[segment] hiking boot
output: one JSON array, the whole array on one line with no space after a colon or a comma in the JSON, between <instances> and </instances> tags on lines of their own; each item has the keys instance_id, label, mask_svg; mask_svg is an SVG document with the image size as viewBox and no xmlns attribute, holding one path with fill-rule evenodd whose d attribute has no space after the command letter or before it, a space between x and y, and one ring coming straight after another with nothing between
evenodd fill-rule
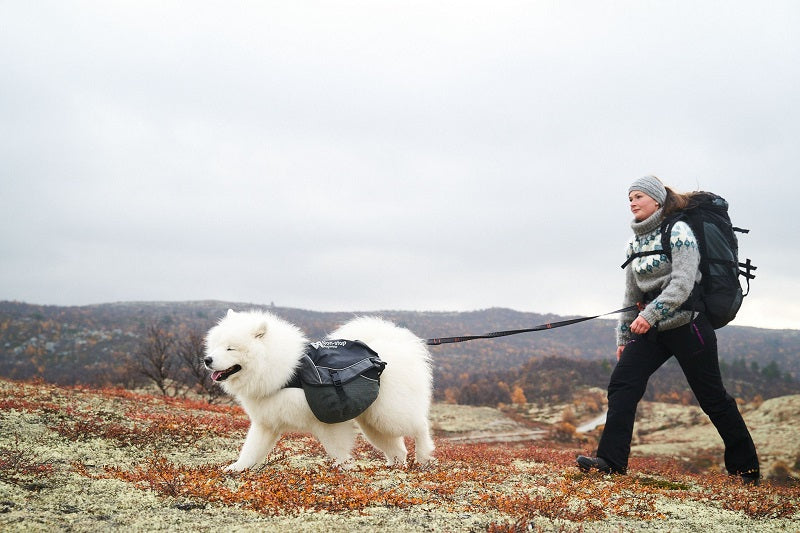
<instances>
[{"instance_id":1,"label":"hiking boot","mask_svg":"<svg viewBox=\"0 0 800 533\"><path fill-rule=\"evenodd\" d=\"M625 473L611 466L605 459L598 457L595 458L583 456L578 456L576 460L579 469L584 472L588 472L593 469L605 474L623 474Z\"/></svg>"},{"instance_id":2,"label":"hiking boot","mask_svg":"<svg viewBox=\"0 0 800 533\"><path fill-rule=\"evenodd\" d=\"M739 476L745 486L746 485L758 486L760 483L760 478L759 474L740 474Z\"/></svg>"}]
</instances>

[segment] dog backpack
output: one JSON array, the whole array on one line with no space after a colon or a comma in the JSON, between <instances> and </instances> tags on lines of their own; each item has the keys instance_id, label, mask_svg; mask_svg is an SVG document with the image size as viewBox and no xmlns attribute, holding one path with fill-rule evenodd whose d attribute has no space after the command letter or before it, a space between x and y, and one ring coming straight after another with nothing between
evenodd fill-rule
<instances>
[{"instance_id":1,"label":"dog backpack","mask_svg":"<svg viewBox=\"0 0 800 533\"><path fill-rule=\"evenodd\" d=\"M312 411L320 421L327 423L337 423L352 419L364 412L377 399L380 383L380 376L386 364L375 352L362 342L346 340L327 340L312 343L308 345L295 378L288 386L301 386Z\"/></svg>"},{"instance_id":2,"label":"dog backpack","mask_svg":"<svg viewBox=\"0 0 800 533\"><path fill-rule=\"evenodd\" d=\"M728 213L729 204L720 196L707 192L697 192L692 195L689 205L684 209L666 218L660 227L662 250L635 253L621 266L625 268L636 257L655 254L666 254L671 261L670 237L674 224L683 219L691 228L697 241L701 259L699 267L703 278L695 287L689 299L681 308L693 310L703 311L715 329L721 328L734 319L750 289L750 280L755 278L753 272L756 268L748 258L744 263L738 261L738 240L735 233L749 233L749 230L733 226ZM744 277L747 283L747 292L742 291L739 276Z\"/></svg>"}]
</instances>

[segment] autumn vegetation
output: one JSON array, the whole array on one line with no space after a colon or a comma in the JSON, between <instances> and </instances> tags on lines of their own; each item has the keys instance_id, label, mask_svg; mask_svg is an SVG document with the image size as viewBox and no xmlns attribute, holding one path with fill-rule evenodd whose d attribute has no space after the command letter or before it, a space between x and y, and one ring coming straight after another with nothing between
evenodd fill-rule
<instances>
[{"instance_id":1,"label":"autumn vegetation","mask_svg":"<svg viewBox=\"0 0 800 533\"><path fill-rule=\"evenodd\" d=\"M155 395L139 394L116 388L95 389L0 380L0 505L6 506L0 517L0 528L24 529L26 514L65 484L79 485L114 480L128 491L155 494L169 512L182 512L184 528L218 510L230 509L265 517L261 529L299 515L310 521L308 513L326 517L326 530L347 530L366 520L403 520L411 531L421 514L433 529L507 531L542 530L631 530L637 523L674 524L693 513L707 514L731 530L792 529L800 525L800 485L767 483L752 488L716 471L698 471L678 462L654 458L634 458L630 476L607 476L581 473L574 466L574 457L584 449L553 441L455 444L437 436L437 461L427 469L413 463L401 468L385 468L376 451L360 439L355 453L357 466L350 470L331 469L317 441L306 435L289 435L282 439L264 467L240 474L225 474L221 468L233 458L249 422L238 407ZM73 502L65 513L40 510L53 529L89 530L93 527L125 527L125 517L106 514L96 507L84 508Z\"/></svg>"},{"instance_id":2,"label":"autumn vegetation","mask_svg":"<svg viewBox=\"0 0 800 533\"><path fill-rule=\"evenodd\" d=\"M787 456L770 466L770 478L759 487L747 487L720 472L717 450L688 460L633 456L632 475L620 477L584 474L575 469L574 456L594 450L596 434L576 434L578 423L604 411L604 389L613 364L606 347L612 343L611 322L599 320L555 331L430 348L434 357L435 401L446 404L499 407L506 417L531 430L513 442L461 441L450 431L436 431L436 464L386 469L377 453L362 440L357 444L355 469L333 470L316 440L307 435L287 435L260 469L235 475L221 469L234 460L249 423L245 415L210 382L201 362L204 332L230 307L254 307L216 302L177 304L112 304L71 308L0 302L0 493L0 530L46 530L149 529L157 521L182 523L187 531L218 528L215 516L251 524L253 529L348 531L365 527L415 531L419 529L513 531L629 531L643 523L674 530L685 516L693 517L695 530L715 530L704 522L723 524L723 531L797 530L800 518L799 458ZM800 393L797 331L771 332L729 326L720 332L723 377L730 392L753 407L770 398ZM424 338L513 329L560 318L496 309L470 313L381 312ZM667 363L651 381L644 399L692 406L694 400L677 365ZM269 307L273 312L301 326L311 338L318 338L354 315ZM127 515L113 499L105 503L107 483L130 499ZM561 405L547 423L530 419L532 410ZM95 502L82 504L88 487Z\"/></svg>"}]
</instances>

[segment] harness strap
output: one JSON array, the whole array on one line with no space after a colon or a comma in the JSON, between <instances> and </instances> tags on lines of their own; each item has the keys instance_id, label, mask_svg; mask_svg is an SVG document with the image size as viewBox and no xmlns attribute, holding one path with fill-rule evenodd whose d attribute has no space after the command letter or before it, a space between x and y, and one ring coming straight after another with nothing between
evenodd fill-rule
<instances>
[{"instance_id":1,"label":"harness strap","mask_svg":"<svg viewBox=\"0 0 800 533\"><path fill-rule=\"evenodd\" d=\"M524 329L501 331L478 335L474 335L455 337L426 339L426 345L437 345L462 342L479 339L488 339L530 332L539 331L561 327L586 321L613 314L626 312L638 309L638 305L632 305L627 307L606 313L588 317L583 317L556 322L548 323Z\"/></svg>"}]
</instances>

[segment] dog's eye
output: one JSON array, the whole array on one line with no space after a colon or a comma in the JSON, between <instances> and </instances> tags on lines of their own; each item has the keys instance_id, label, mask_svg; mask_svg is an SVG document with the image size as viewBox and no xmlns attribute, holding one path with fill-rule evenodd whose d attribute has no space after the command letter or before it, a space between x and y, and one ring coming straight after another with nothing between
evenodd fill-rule
<instances>
[{"instance_id":1,"label":"dog's eye","mask_svg":"<svg viewBox=\"0 0 800 533\"><path fill-rule=\"evenodd\" d=\"M236 350L232 347L227 347L226 351L234 351Z\"/></svg>"}]
</instances>

